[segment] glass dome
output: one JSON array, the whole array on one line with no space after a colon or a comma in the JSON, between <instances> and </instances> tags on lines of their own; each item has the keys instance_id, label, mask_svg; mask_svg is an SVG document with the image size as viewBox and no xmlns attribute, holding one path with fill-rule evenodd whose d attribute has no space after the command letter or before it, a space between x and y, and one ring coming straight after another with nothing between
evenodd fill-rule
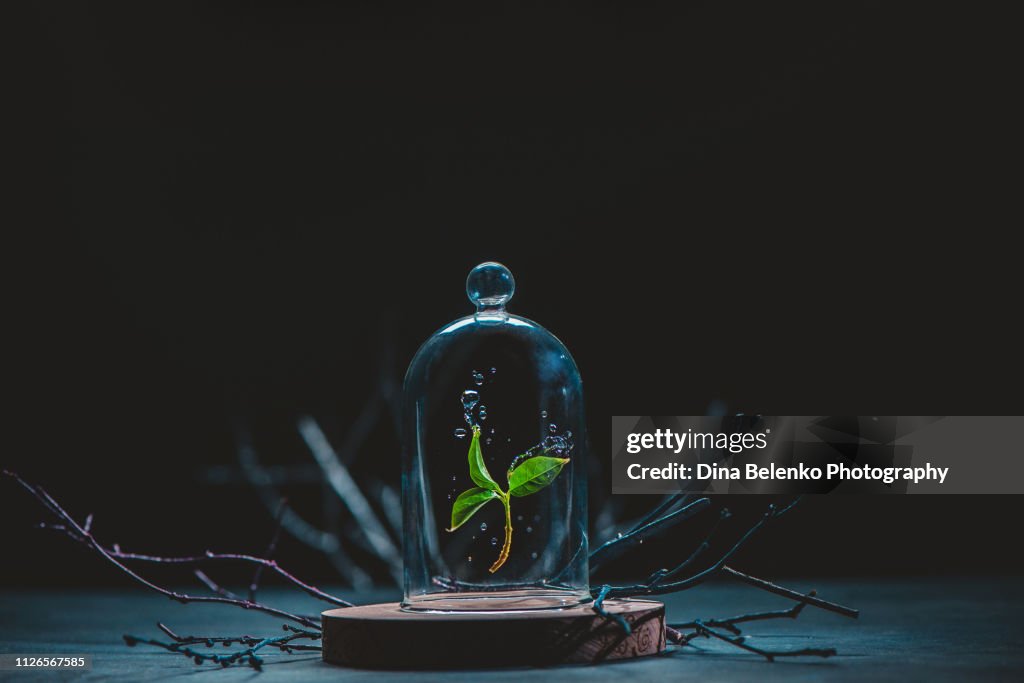
<instances>
[{"instance_id":1,"label":"glass dome","mask_svg":"<svg viewBox=\"0 0 1024 683\"><path fill-rule=\"evenodd\" d=\"M515 292L513 275L501 264L490 262L474 267L467 280L467 293L477 312L441 328L420 347L405 376L403 475L405 609L439 611L482 611L542 609L572 606L589 598L586 523L586 443L582 386L576 364L562 343L537 323L508 313L504 308Z\"/></svg>"}]
</instances>

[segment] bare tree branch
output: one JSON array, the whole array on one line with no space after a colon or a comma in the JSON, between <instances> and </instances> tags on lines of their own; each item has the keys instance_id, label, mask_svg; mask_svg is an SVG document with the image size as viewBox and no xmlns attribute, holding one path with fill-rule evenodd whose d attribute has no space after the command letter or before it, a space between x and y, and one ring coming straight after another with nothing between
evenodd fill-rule
<instances>
[{"instance_id":1,"label":"bare tree branch","mask_svg":"<svg viewBox=\"0 0 1024 683\"><path fill-rule=\"evenodd\" d=\"M293 644L297 640L319 641L323 635L318 631L310 631L285 625L286 635L274 637L256 638L249 636L227 637L180 637L162 623L158 623L158 627L173 640L170 644L151 639L125 634L123 638L126 644L131 647L141 644L151 645L174 653L181 654L192 660L198 665L208 661L226 667L239 662L244 663L257 670L261 669L263 661L256 653L264 647L274 647L286 653L291 653L297 650L311 650L320 651L320 647ZM215 654L194 649L191 645L202 645L206 648L212 648L216 642L228 647L237 642L245 648L229 654Z\"/></svg>"},{"instance_id":2,"label":"bare tree branch","mask_svg":"<svg viewBox=\"0 0 1024 683\"><path fill-rule=\"evenodd\" d=\"M768 592L829 611L835 612L851 618L856 618L860 615L858 610L850 608L815 597L814 590L806 595L777 585L762 579L745 574L727 566L723 566L722 571L727 574L744 582Z\"/></svg>"},{"instance_id":3,"label":"bare tree branch","mask_svg":"<svg viewBox=\"0 0 1024 683\"><path fill-rule=\"evenodd\" d=\"M730 636L718 632L698 621L696 625L695 633L700 636L719 639L737 647L762 656L770 662L780 657L815 656L825 658L837 655L835 648L809 648L787 651L773 651L760 648L747 644L743 636Z\"/></svg>"},{"instance_id":4,"label":"bare tree branch","mask_svg":"<svg viewBox=\"0 0 1024 683\"><path fill-rule=\"evenodd\" d=\"M645 536L649 537L662 532L706 509L710 504L710 498L701 498L680 509L641 525L635 527L627 533L619 535L605 543L589 554L590 570L592 574L600 568L601 564L634 545L642 541Z\"/></svg>"},{"instance_id":5,"label":"bare tree branch","mask_svg":"<svg viewBox=\"0 0 1024 683\"><path fill-rule=\"evenodd\" d=\"M154 591L180 603L213 603L230 604L243 608L262 612L290 620L314 628L319 628L318 622L258 602L229 598L222 595L210 596L196 596L164 588L145 578L122 562L122 559L145 559L149 561L163 562L168 558L159 558L152 556L136 556L107 548L98 542L89 531L79 524L40 486L30 484L14 473L4 470L2 475L10 477L35 497L63 523L57 526L70 537L90 547L102 557L138 583ZM305 586L327 597L327 594L304 583L276 566L276 563L268 562L282 575L290 578L296 585ZM221 556L234 558L245 557L250 560L263 561L258 558L248 558L248 556ZM206 557L210 559L212 554L208 553Z\"/></svg>"},{"instance_id":6,"label":"bare tree branch","mask_svg":"<svg viewBox=\"0 0 1024 683\"><path fill-rule=\"evenodd\" d=\"M348 470L339 458L316 421L308 416L300 418L298 425L300 433L317 462L323 470L328 482L359 524L360 529L373 550L387 565L397 584L402 582L401 556L397 548Z\"/></svg>"}]
</instances>

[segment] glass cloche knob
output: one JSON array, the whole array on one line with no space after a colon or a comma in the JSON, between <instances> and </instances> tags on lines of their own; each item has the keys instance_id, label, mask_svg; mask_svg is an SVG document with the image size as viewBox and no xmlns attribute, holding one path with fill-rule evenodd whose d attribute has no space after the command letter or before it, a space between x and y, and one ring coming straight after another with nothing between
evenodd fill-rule
<instances>
[{"instance_id":1,"label":"glass cloche knob","mask_svg":"<svg viewBox=\"0 0 1024 683\"><path fill-rule=\"evenodd\" d=\"M468 275L466 285L467 295L480 312L490 309L496 309L500 311L513 296L515 289L515 282L511 272L502 264L495 262L485 262L475 267Z\"/></svg>"}]
</instances>

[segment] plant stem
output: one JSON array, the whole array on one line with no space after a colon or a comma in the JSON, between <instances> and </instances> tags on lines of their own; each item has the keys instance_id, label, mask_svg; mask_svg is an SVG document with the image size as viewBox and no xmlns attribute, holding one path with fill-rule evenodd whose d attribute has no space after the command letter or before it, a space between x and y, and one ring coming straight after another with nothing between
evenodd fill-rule
<instances>
[{"instance_id":1,"label":"plant stem","mask_svg":"<svg viewBox=\"0 0 1024 683\"><path fill-rule=\"evenodd\" d=\"M512 523L510 505L511 494L505 493L500 496L505 510L505 534L504 543L498 558L494 564L489 568L489 572L493 574L504 564L510 555L512 536Z\"/></svg>"}]
</instances>

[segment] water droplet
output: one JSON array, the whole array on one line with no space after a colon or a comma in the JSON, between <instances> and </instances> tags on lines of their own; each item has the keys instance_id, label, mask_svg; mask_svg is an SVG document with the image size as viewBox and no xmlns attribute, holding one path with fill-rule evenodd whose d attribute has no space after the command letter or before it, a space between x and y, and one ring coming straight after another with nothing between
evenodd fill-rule
<instances>
[{"instance_id":1,"label":"water droplet","mask_svg":"<svg viewBox=\"0 0 1024 683\"><path fill-rule=\"evenodd\" d=\"M642 537L638 539L638 544L643 544L643 539Z\"/></svg>"},{"instance_id":2,"label":"water droplet","mask_svg":"<svg viewBox=\"0 0 1024 683\"><path fill-rule=\"evenodd\" d=\"M512 439L513 438L509 437L507 439L507 443L511 443Z\"/></svg>"},{"instance_id":3,"label":"water droplet","mask_svg":"<svg viewBox=\"0 0 1024 683\"><path fill-rule=\"evenodd\" d=\"M517 521L523 521L523 517L522 515L518 515L517 517Z\"/></svg>"},{"instance_id":4,"label":"water droplet","mask_svg":"<svg viewBox=\"0 0 1024 683\"><path fill-rule=\"evenodd\" d=\"M478 415L481 420L485 420L487 416L487 410L486 406L481 404L478 410Z\"/></svg>"},{"instance_id":5,"label":"water droplet","mask_svg":"<svg viewBox=\"0 0 1024 683\"><path fill-rule=\"evenodd\" d=\"M483 374L477 371L472 371L472 377L474 382L477 386L481 386L484 382L484 378Z\"/></svg>"},{"instance_id":6,"label":"water droplet","mask_svg":"<svg viewBox=\"0 0 1024 683\"><path fill-rule=\"evenodd\" d=\"M452 500L452 494L448 494L447 497L448 500Z\"/></svg>"},{"instance_id":7,"label":"water droplet","mask_svg":"<svg viewBox=\"0 0 1024 683\"><path fill-rule=\"evenodd\" d=\"M537 560L538 555L536 552L532 552L531 555L531 559Z\"/></svg>"},{"instance_id":8,"label":"water droplet","mask_svg":"<svg viewBox=\"0 0 1024 683\"><path fill-rule=\"evenodd\" d=\"M467 559L468 562L472 562L473 560L472 556L468 556Z\"/></svg>"},{"instance_id":9,"label":"water droplet","mask_svg":"<svg viewBox=\"0 0 1024 683\"><path fill-rule=\"evenodd\" d=\"M553 423L549 425L549 432L553 434L557 432L557 425Z\"/></svg>"},{"instance_id":10,"label":"water droplet","mask_svg":"<svg viewBox=\"0 0 1024 683\"><path fill-rule=\"evenodd\" d=\"M492 546L496 546L497 544L497 539L496 537L492 537L490 541L490 543Z\"/></svg>"},{"instance_id":11,"label":"water droplet","mask_svg":"<svg viewBox=\"0 0 1024 683\"><path fill-rule=\"evenodd\" d=\"M489 437L485 440L485 444L488 445L492 444L493 439Z\"/></svg>"},{"instance_id":12,"label":"water droplet","mask_svg":"<svg viewBox=\"0 0 1024 683\"><path fill-rule=\"evenodd\" d=\"M511 462L509 466L509 471L511 471L517 467L522 461L531 457L538 454L532 449L525 453L515 456Z\"/></svg>"},{"instance_id":13,"label":"water droplet","mask_svg":"<svg viewBox=\"0 0 1024 683\"><path fill-rule=\"evenodd\" d=\"M548 413L546 410L542 410L541 412L541 416L542 418L546 418L548 417Z\"/></svg>"},{"instance_id":14,"label":"water droplet","mask_svg":"<svg viewBox=\"0 0 1024 683\"><path fill-rule=\"evenodd\" d=\"M481 531L486 531L488 527L486 523L481 523L480 528Z\"/></svg>"},{"instance_id":15,"label":"water droplet","mask_svg":"<svg viewBox=\"0 0 1024 683\"><path fill-rule=\"evenodd\" d=\"M620 533L617 533L616 538L617 538L621 539L623 536L622 532L618 532Z\"/></svg>"},{"instance_id":16,"label":"water droplet","mask_svg":"<svg viewBox=\"0 0 1024 683\"><path fill-rule=\"evenodd\" d=\"M532 533L533 529L530 525L526 529L526 533Z\"/></svg>"},{"instance_id":17,"label":"water droplet","mask_svg":"<svg viewBox=\"0 0 1024 683\"><path fill-rule=\"evenodd\" d=\"M457 475L452 475L451 480L454 481L452 482L457 481Z\"/></svg>"},{"instance_id":18,"label":"water droplet","mask_svg":"<svg viewBox=\"0 0 1024 683\"><path fill-rule=\"evenodd\" d=\"M490 372L492 375L496 374L497 370L496 367L492 367L490 368Z\"/></svg>"},{"instance_id":19,"label":"water droplet","mask_svg":"<svg viewBox=\"0 0 1024 683\"><path fill-rule=\"evenodd\" d=\"M456 438L461 439L465 438L467 434L467 430L463 428L457 428L453 431Z\"/></svg>"},{"instance_id":20,"label":"water droplet","mask_svg":"<svg viewBox=\"0 0 1024 683\"><path fill-rule=\"evenodd\" d=\"M572 437L572 431L567 431L565 435L566 439L571 439Z\"/></svg>"},{"instance_id":21,"label":"water droplet","mask_svg":"<svg viewBox=\"0 0 1024 683\"><path fill-rule=\"evenodd\" d=\"M553 435L544 438L541 444L540 448L548 452L553 451L558 455L564 455L573 449L574 444L569 440L561 436Z\"/></svg>"},{"instance_id":22,"label":"water droplet","mask_svg":"<svg viewBox=\"0 0 1024 683\"><path fill-rule=\"evenodd\" d=\"M464 419L468 425L475 426L472 413L474 408L479 402L479 392L472 390L467 390L462 393L461 400L464 412Z\"/></svg>"}]
</instances>

